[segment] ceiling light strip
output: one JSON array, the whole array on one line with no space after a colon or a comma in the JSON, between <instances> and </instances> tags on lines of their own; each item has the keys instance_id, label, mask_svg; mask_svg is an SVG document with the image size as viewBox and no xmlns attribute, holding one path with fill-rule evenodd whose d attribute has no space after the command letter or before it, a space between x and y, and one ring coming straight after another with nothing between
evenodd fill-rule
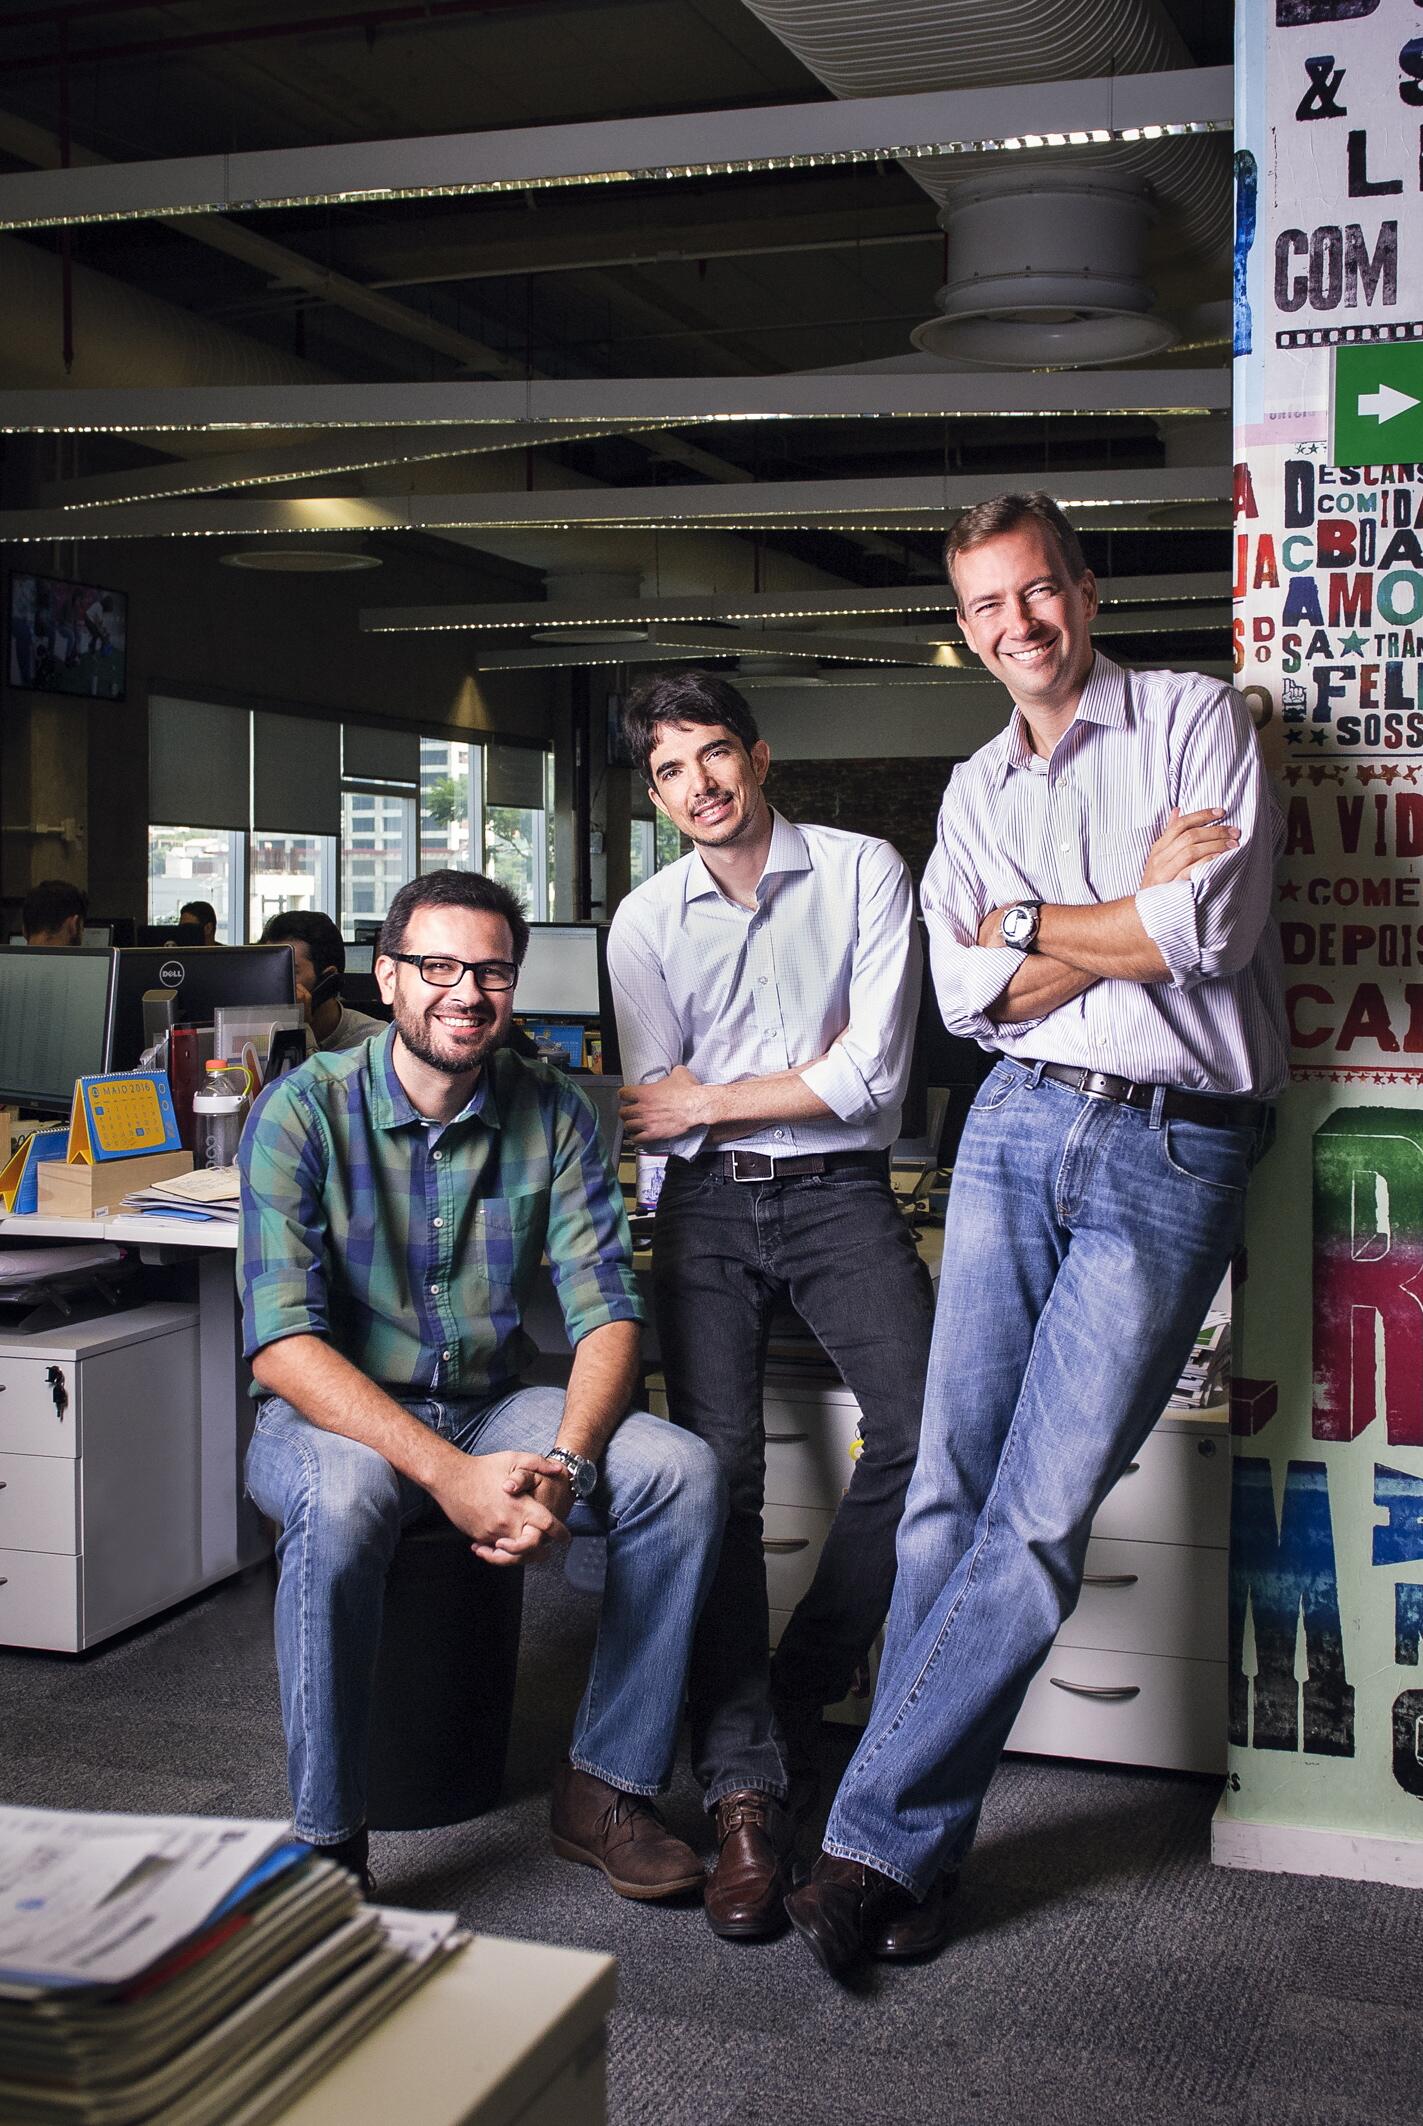
<instances>
[{"instance_id":1,"label":"ceiling light strip","mask_svg":"<svg viewBox=\"0 0 1423 2126\"><path fill-rule=\"evenodd\" d=\"M757 378L710 377L291 385L0 391L0 433L148 433L555 424L575 423L588 432L635 422L705 423L838 419L1036 418L1056 414L1164 418L1224 412L1231 406L1231 370L1225 366L1196 370L1041 372L1016 375L940 373L881 374L813 373Z\"/></svg>"},{"instance_id":2,"label":"ceiling light strip","mask_svg":"<svg viewBox=\"0 0 1423 2126\"><path fill-rule=\"evenodd\" d=\"M1232 129L1232 68L1218 67L1083 81L1060 81L439 136L22 172L0 177L0 228L16 229L145 218L526 191L574 185L618 184L857 164L889 159L918 161L989 152L1064 151Z\"/></svg>"}]
</instances>

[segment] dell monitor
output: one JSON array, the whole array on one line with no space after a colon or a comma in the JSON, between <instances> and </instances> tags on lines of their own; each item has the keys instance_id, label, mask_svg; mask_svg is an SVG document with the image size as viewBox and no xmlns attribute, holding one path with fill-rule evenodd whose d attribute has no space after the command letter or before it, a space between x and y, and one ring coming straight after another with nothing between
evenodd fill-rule
<instances>
[{"instance_id":1,"label":"dell monitor","mask_svg":"<svg viewBox=\"0 0 1423 2126\"><path fill-rule=\"evenodd\" d=\"M531 923L528 948L520 970L515 1005L522 1016L598 1019L600 1007L598 972L598 926L591 924Z\"/></svg>"},{"instance_id":2,"label":"dell monitor","mask_svg":"<svg viewBox=\"0 0 1423 2126\"><path fill-rule=\"evenodd\" d=\"M239 946L127 947L114 951L114 978L109 1030L107 1067L117 1070L136 1068L145 1044L143 1003L146 993L171 997L173 1024L211 1025L217 1006L295 1004L294 961L289 944Z\"/></svg>"},{"instance_id":3,"label":"dell monitor","mask_svg":"<svg viewBox=\"0 0 1423 2126\"><path fill-rule=\"evenodd\" d=\"M40 1112L69 1113L75 1079L104 1071L114 955L109 951L25 946L0 948L0 1098Z\"/></svg>"}]
</instances>

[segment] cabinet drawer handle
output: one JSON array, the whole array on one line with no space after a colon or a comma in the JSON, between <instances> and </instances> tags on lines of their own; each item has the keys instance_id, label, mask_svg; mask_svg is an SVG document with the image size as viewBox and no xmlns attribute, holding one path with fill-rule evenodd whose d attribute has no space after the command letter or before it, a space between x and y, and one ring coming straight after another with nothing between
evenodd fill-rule
<instances>
[{"instance_id":1,"label":"cabinet drawer handle","mask_svg":"<svg viewBox=\"0 0 1423 2126\"><path fill-rule=\"evenodd\" d=\"M1137 1461L1131 1461L1122 1472L1123 1478L1139 1472L1141 1464Z\"/></svg>"},{"instance_id":2,"label":"cabinet drawer handle","mask_svg":"<svg viewBox=\"0 0 1423 2126\"><path fill-rule=\"evenodd\" d=\"M7 1576L0 1576L0 1588L9 1583Z\"/></svg>"},{"instance_id":3,"label":"cabinet drawer handle","mask_svg":"<svg viewBox=\"0 0 1423 2126\"><path fill-rule=\"evenodd\" d=\"M1133 1572L1119 1574L1085 1574L1082 1585L1108 1588L1124 1588L1138 1584L1139 1576Z\"/></svg>"},{"instance_id":4,"label":"cabinet drawer handle","mask_svg":"<svg viewBox=\"0 0 1423 2126\"><path fill-rule=\"evenodd\" d=\"M810 1435L805 1431L764 1434L766 1445L803 1443Z\"/></svg>"},{"instance_id":5,"label":"cabinet drawer handle","mask_svg":"<svg viewBox=\"0 0 1423 2126\"><path fill-rule=\"evenodd\" d=\"M796 1553L809 1547L810 1538L763 1538L762 1547L764 1552L775 1555Z\"/></svg>"},{"instance_id":6,"label":"cabinet drawer handle","mask_svg":"<svg viewBox=\"0 0 1423 2126\"><path fill-rule=\"evenodd\" d=\"M1116 1702L1131 1700L1140 1694L1140 1686L1093 1686L1069 1681L1052 1676L1049 1680L1052 1686L1069 1693L1103 1701Z\"/></svg>"},{"instance_id":7,"label":"cabinet drawer handle","mask_svg":"<svg viewBox=\"0 0 1423 2126\"><path fill-rule=\"evenodd\" d=\"M0 1480L0 1492L9 1487L6 1480Z\"/></svg>"}]
</instances>

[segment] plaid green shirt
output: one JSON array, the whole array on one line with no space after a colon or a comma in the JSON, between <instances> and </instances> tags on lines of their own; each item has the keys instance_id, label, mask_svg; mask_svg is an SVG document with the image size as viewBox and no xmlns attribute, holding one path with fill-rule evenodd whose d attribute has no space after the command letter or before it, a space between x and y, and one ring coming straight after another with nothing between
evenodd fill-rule
<instances>
[{"instance_id":1,"label":"plaid green shirt","mask_svg":"<svg viewBox=\"0 0 1423 2126\"><path fill-rule=\"evenodd\" d=\"M443 1128L428 1127L412 1106L393 1069L393 1030L346 1053L321 1053L262 1093L241 1139L239 1267L246 1356L289 1335L313 1334L326 1339L367 1376L398 1394L484 1395L514 1383L534 1351L521 1320L545 1250L571 1344L606 1322L642 1319L622 1198L603 1154L592 1104L558 1071L501 1049L487 1062L470 1106Z\"/></svg>"}]
</instances>

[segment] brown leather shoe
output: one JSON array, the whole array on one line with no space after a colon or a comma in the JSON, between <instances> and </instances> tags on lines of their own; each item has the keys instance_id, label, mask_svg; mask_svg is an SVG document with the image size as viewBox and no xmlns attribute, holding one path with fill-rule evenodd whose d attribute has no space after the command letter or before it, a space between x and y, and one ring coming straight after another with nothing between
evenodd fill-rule
<instances>
[{"instance_id":1,"label":"brown leather shoe","mask_svg":"<svg viewBox=\"0 0 1423 2126\"><path fill-rule=\"evenodd\" d=\"M646 1902L678 1896L702 1887L706 1879L702 1863L688 1845L667 1831L655 1806L646 1797L627 1793L565 1762L555 1776L551 1812L552 1846L562 1858L601 1869L618 1895Z\"/></svg>"},{"instance_id":2,"label":"brown leather shoe","mask_svg":"<svg viewBox=\"0 0 1423 2126\"><path fill-rule=\"evenodd\" d=\"M724 1797L714 1808L719 1854L705 1892L705 1909L710 1926L718 1936L730 1939L764 1938L782 1932L785 1923L780 1808L772 1797L754 1790L741 1790Z\"/></svg>"},{"instance_id":3,"label":"brown leather shoe","mask_svg":"<svg viewBox=\"0 0 1423 2126\"><path fill-rule=\"evenodd\" d=\"M922 1905L891 1879L871 1867L823 1853L816 1861L809 1881L786 1897L786 1914L828 1973L839 1978L866 1955L887 1961L933 1956L944 1945L948 1932L946 1888L953 1878L941 1878Z\"/></svg>"}]
</instances>

